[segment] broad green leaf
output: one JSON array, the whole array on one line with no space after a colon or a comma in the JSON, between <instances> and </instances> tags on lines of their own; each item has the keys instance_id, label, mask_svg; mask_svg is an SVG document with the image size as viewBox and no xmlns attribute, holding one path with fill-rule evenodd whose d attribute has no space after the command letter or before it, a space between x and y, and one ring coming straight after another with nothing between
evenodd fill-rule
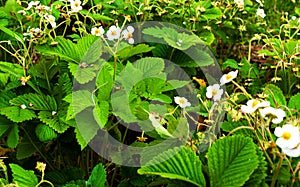
<instances>
[{"instance_id":1,"label":"broad green leaf","mask_svg":"<svg viewBox=\"0 0 300 187\"><path fill-rule=\"evenodd\" d=\"M150 51L155 47L149 47L148 45L144 44L139 44L135 46L129 45L126 47L125 47L118 51L117 56L118 54L119 58L126 59L130 57L138 54L145 53Z\"/></svg>"},{"instance_id":2,"label":"broad green leaf","mask_svg":"<svg viewBox=\"0 0 300 187\"><path fill-rule=\"evenodd\" d=\"M21 107L15 106L12 106L8 107L0 108L0 114L4 115L9 119L14 122L21 122L32 119L37 116L35 115L34 111L26 109L22 109Z\"/></svg>"},{"instance_id":3,"label":"broad green leaf","mask_svg":"<svg viewBox=\"0 0 300 187\"><path fill-rule=\"evenodd\" d=\"M288 105L288 107L292 109L294 108L298 110L299 112L300 110L300 93L298 93L296 94L290 98Z\"/></svg>"},{"instance_id":4,"label":"broad green leaf","mask_svg":"<svg viewBox=\"0 0 300 187\"><path fill-rule=\"evenodd\" d=\"M164 152L152 158L154 159L148 162L146 166L141 167L138 171L139 174L144 174L159 175L166 178L181 180L191 183L197 186L206 186L205 178L202 172L202 164L200 160L196 154L190 148L182 147L175 147Z\"/></svg>"},{"instance_id":5,"label":"broad green leaf","mask_svg":"<svg viewBox=\"0 0 300 187\"><path fill-rule=\"evenodd\" d=\"M76 139L81 148L82 151L88 144L88 143L85 139L81 134L79 129L76 127L74 131L76 135Z\"/></svg>"},{"instance_id":6,"label":"broad green leaf","mask_svg":"<svg viewBox=\"0 0 300 187\"><path fill-rule=\"evenodd\" d=\"M150 99L151 100L155 100L160 101L164 103L172 103L172 99L167 95L163 94L157 94L150 96L149 100Z\"/></svg>"},{"instance_id":7,"label":"broad green leaf","mask_svg":"<svg viewBox=\"0 0 300 187\"><path fill-rule=\"evenodd\" d=\"M149 120L151 121L151 125L153 126L155 130L160 136L161 137L165 139L169 138L173 138L173 135L171 134L170 133L166 128L165 129L161 123L160 125L160 122L156 119L155 118L155 117L151 115L150 117L149 115Z\"/></svg>"},{"instance_id":8,"label":"broad green leaf","mask_svg":"<svg viewBox=\"0 0 300 187\"><path fill-rule=\"evenodd\" d=\"M74 115L78 114L79 113L85 109L89 107L94 106L94 103L92 97L92 93L87 90L80 90L72 93L72 100L71 105Z\"/></svg>"},{"instance_id":9,"label":"broad green leaf","mask_svg":"<svg viewBox=\"0 0 300 187\"><path fill-rule=\"evenodd\" d=\"M66 122L65 111L57 111L57 113L53 115L51 111L40 111L38 115L38 117L42 122L46 124L53 129L59 133L62 133L66 131L69 127L68 123L67 125Z\"/></svg>"},{"instance_id":10,"label":"broad green leaf","mask_svg":"<svg viewBox=\"0 0 300 187\"><path fill-rule=\"evenodd\" d=\"M135 84L136 84L140 81L143 80L143 75L144 77L142 70L135 68L131 63L127 63L126 67L123 70L116 78L116 82L120 84L120 86L124 87L125 90L129 93Z\"/></svg>"},{"instance_id":11,"label":"broad green leaf","mask_svg":"<svg viewBox=\"0 0 300 187\"><path fill-rule=\"evenodd\" d=\"M4 117L5 116L0 116L0 137L4 134L6 133L10 126L12 122Z\"/></svg>"},{"instance_id":12,"label":"broad green leaf","mask_svg":"<svg viewBox=\"0 0 300 187\"><path fill-rule=\"evenodd\" d=\"M235 69L239 69L240 67L238 65L237 61L233 59L227 59L222 65L222 69L225 69L229 67Z\"/></svg>"},{"instance_id":13,"label":"broad green leaf","mask_svg":"<svg viewBox=\"0 0 300 187\"><path fill-rule=\"evenodd\" d=\"M60 67L58 66L50 60L48 60L41 58L38 63L32 65L30 69L29 70L29 74L33 76L36 76L49 81L57 74L60 69Z\"/></svg>"},{"instance_id":14,"label":"broad green leaf","mask_svg":"<svg viewBox=\"0 0 300 187\"><path fill-rule=\"evenodd\" d=\"M69 65L68 66L72 74L75 78L80 84L85 84L93 80L96 76L96 69L93 67L88 67L84 68L77 64L73 63L69 63Z\"/></svg>"},{"instance_id":15,"label":"broad green leaf","mask_svg":"<svg viewBox=\"0 0 300 187\"><path fill-rule=\"evenodd\" d=\"M97 93L97 96L98 100L102 101L103 100L109 100L113 86L114 81L113 80L113 71L110 70L108 66L104 66L99 73L97 77L96 84L96 86L98 89L96 93Z\"/></svg>"},{"instance_id":16,"label":"broad green leaf","mask_svg":"<svg viewBox=\"0 0 300 187\"><path fill-rule=\"evenodd\" d=\"M243 185L247 187L260 186L260 185L267 176L268 166L267 168L268 163L265 160L264 154L263 153L257 145L256 148L256 149L259 161L258 166L254 171L247 182Z\"/></svg>"},{"instance_id":17,"label":"broad green leaf","mask_svg":"<svg viewBox=\"0 0 300 187\"><path fill-rule=\"evenodd\" d=\"M263 92L268 95L267 100L270 101L270 104L272 107L285 106L287 105L285 97L283 94L282 90L278 87L272 84L267 84L265 87Z\"/></svg>"},{"instance_id":18,"label":"broad green leaf","mask_svg":"<svg viewBox=\"0 0 300 187\"><path fill-rule=\"evenodd\" d=\"M247 78L256 79L259 77L259 70L256 64L254 63L250 64L246 58L243 58L240 63L242 64L242 67L240 67L240 74L243 78Z\"/></svg>"},{"instance_id":19,"label":"broad green leaf","mask_svg":"<svg viewBox=\"0 0 300 187\"><path fill-rule=\"evenodd\" d=\"M215 37L213 33L209 31L204 31L199 34L199 38L201 39L209 45L210 45L215 41Z\"/></svg>"},{"instance_id":20,"label":"broad green leaf","mask_svg":"<svg viewBox=\"0 0 300 187\"><path fill-rule=\"evenodd\" d=\"M13 181L13 182L17 183L19 187L33 187L37 185L38 183L38 178L35 176L34 171L30 170L26 170L19 166L20 165L14 164L9 164L10 167L12 171Z\"/></svg>"},{"instance_id":21,"label":"broad green leaf","mask_svg":"<svg viewBox=\"0 0 300 187\"><path fill-rule=\"evenodd\" d=\"M231 136L218 140L209 148L207 156L208 160L208 167L209 171L210 185L215 187L220 186L243 186L253 172L257 167L259 162L256 153L256 148L251 138L240 136Z\"/></svg>"},{"instance_id":22,"label":"broad green leaf","mask_svg":"<svg viewBox=\"0 0 300 187\"><path fill-rule=\"evenodd\" d=\"M87 185L90 186L104 187L104 186L106 179L106 171L102 164L100 164L102 163L98 164L94 167L90 176L87 182Z\"/></svg>"},{"instance_id":23,"label":"broad green leaf","mask_svg":"<svg viewBox=\"0 0 300 187\"><path fill-rule=\"evenodd\" d=\"M30 94L27 94L21 95L11 100L10 99L10 104L17 106L21 106L21 105L25 104L27 108L34 110L44 110L55 111L57 110L57 106L55 98L48 95L45 96L40 94L28 93Z\"/></svg>"},{"instance_id":24,"label":"broad green leaf","mask_svg":"<svg viewBox=\"0 0 300 187\"><path fill-rule=\"evenodd\" d=\"M100 127L100 128L104 128L104 127L106 124L108 120L109 112L109 103L106 101L100 101L99 105L95 105L97 106L93 109L93 115L95 119Z\"/></svg>"},{"instance_id":25,"label":"broad green leaf","mask_svg":"<svg viewBox=\"0 0 300 187\"><path fill-rule=\"evenodd\" d=\"M19 133L18 135L19 131L18 126L17 124L13 124L11 128L9 133L8 134L7 143L8 147L12 148L16 148L18 144L19 140Z\"/></svg>"},{"instance_id":26,"label":"broad green leaf","mask_svg":"<svg viewBox=\"0 0 300 187\"><path fill-rule=\"evenodd\" d=\"M143 73L143 77L147 78L148 77L154 76L162 72L164 68L164 60L160 58L148 57L144 58L143 58L136 61L133 66L134 67L139 70Z\"/></svg>"},{"instance_id":27,"label":"broad green leaf","mask_svg":"<svg viewBox=\"0 0 300 187\"><path fill-rule=\"evenodd\" d=\"M53 129L47 125L43 124L38 124L36 127L35 131L36 135L41 142L47 142L52 140L58 136L56 132Z\"/></svg>"},{"instance_id":28,"label":"broad green leaf","mask_svg":"<svg viewBox=\"0 0 300 187\"><path fill-rule=\"evenodd\" d=\"M21 160L29 157L35 153L36 151L37 153L37 149L39 149L43 146L41 142L39 142L36 136L33 133L28 135L30 135L30 137L24 136L21 141L18 145L17 147L17 151L16 158L19 160ZM34 146L33 144L34 142Z\"/></svg>"},{"instance_id":29,"label":"broad green leaf","mask_svg":"<svg viewBox=\"0 0 300 187\"><path fill-rule=\"evenodd\" d=\"M221 19L219 18L221 18L223 14L221 10L217 7L212 7L214 8L209 9L202 15L200 16L206 19L203 20Z\"/></svg>"},{"instance_id":30,"label":"broad green leaf","mask_svg":"<svg viewBox=\"0 0 300 187\"><path fill-rule=\"evenodd\" d=\"M183 87L184 86L190 83L189 81L173 80L168 80L167 83L167 85L162 88L161 91L168 91Z\"/></svg>"},{"instance_id":31,"label":"broad green leaf","mask_svg":"<svg viewBox=\"0 0 300 187\"><path fill-rule=\"evenodd\" d=\"M187 53L192 57L193 57L194 62L182 62L178 64L183 67L201 67L210 65L214 63L214 59L213 58L209 53L204 50L202 50L198 48L192 48L187 51Z\"/></svg>"},{"instance_id":32,"label":"broad green leaf","mask_svg":"<svg viewBox=\"0 0 300 187\"><path fill-rule=\"evenodd\" d=\"M66 60L69 60L74 62L78 64L82 61L81 60L92 45L98 38L97 37L92 35L88 35L80 39L77 44L74 43L70 40L65 39L65 38L58 37L54 40L59 44L55 47L45 45L37 46L36 49L41 52L46 54L59 56L60 57Z\"/></svg>"},{"instance_id":33,"label":"broad green leaf","mask_svg":"<svg viewBox=\"0 0 300 187\"><path fill-rule=\"evenodd\" d=\"M7 62L0 62L0 71L5 72L3 73L7 73L14 76L18 78L21 78L22 77L24 72L23 73L23 68L19 64L15 64Z\"/></svg>"},{"instance_id":34,"label":"broad green leaf","mask_svg":"<svg viewBox=\"0 0 300 187\"><path fill-rule=\"evenodd\" d=\"M15 39L20 42L24 45L25 45L24 42L23 37L22 35L7 28L2 25L0 25L0 30L1 30Z\"/></svg>"}]
</instances>

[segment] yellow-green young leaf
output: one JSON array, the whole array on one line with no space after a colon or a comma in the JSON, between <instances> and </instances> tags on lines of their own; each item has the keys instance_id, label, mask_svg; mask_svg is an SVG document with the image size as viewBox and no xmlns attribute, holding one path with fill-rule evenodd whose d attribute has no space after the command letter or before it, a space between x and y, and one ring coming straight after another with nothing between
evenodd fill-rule
<instances>
[{"instance_id":1,"label":"yellow-green young leaf","mask_svg":"<svg viewBox=\"0 0 300 187\"><path fill-rule=\"evenodd\" d=\"M81 148L82 151L85 147L86 147L88 143L85 139L81 134L78 128L76 126L74 131L76 135L76 139Z\"/></svg>"},{"instance_id":2,"label":"yellow-green young leaf","mask_svg":"<svg viewBox=\"0 0 300 187\"><path fill-rule=\"evenodd\" d=\"M106 101L100 101L99 105L95 105L97 106L93 109L93 115L96 121L100 127L100 128L104 128L104 127L106 124L108 120L109 112L109 103Z\"/></svg>"},{"instance_id":3,"label":"yellow-green young leaf","mask_svg":"<svg viewBox=\"0 0 300 187\"><path fill-rule=\"evenodd\" d=\"M221 18L223 14L221 10L217 7L213 7L215 8L208 9L203 15L200 16L204 18L203 20L209 20Z\"/></svg>"},{"instance_id":4,"label":"yellow-green young leaf","mask_svg":"<svg viewBox=\"0 0 300 187\"><path fill-rule=\"evenodd\" d=\"M19 187L33 187L37 185L38 183L38 178L35 176L34 171L30 170L26 170L19 166L20 165L14 164L9 164L10 167L12 171L13 181L13 182L17 183Z\"/></svg>"},{"instance_id":5,"label":"yellow-green young leaf","mask_svg":"<svg viewBox=\"0 0 300 187\"><path fill-rule=\"evenodd\" d=\"M268 95L267 100L270 101L270 104L272 107L285 106L287 105L285 97L283 94L282 90L278 87L272 84L268 84L264 89L264 93Z\"/></svg>"},{"instance_id":6,"label":"yellow-green young leaf","mask_svg":"<svg viewBox=\"0 0 300 187\"><path fill-rule=\"evenodd\" d=\"M258 165L258 157L256 153L256 148L251 138L246 137L242 136L230 136L232 137L227 137L218 140L209 148L207 156L208 158L208 165L210 182L210 186L218 187L229 186L242 186L249 179L251 175Z\"/></svg>"},{"instance_id":7,"label":"yellow-green young leaf","mask_svg":"<svg viewBox=\"0 0 300 187\"><path fill-rule=\"evenodd\" d=\"M34 111L26 109L22 109L21 107L15 106L10 106L12 107L8 107L0 108L0 114L4 115L9 119L14 122L21 122L32 119L37 116L35 115Z\"/></svg>"},{"instance_id":8,"label":"yellow-green young leaf","mask_svg":"<svg viewBox=\"0 0 300 187\"><path fill-rule=\"evenodd\" d=\"M202 172L202 164L196 153L189 148L183 147L176 147L163 152L156 156L144 166L139 169L137 173L142 174L159 175L165 178L181 180L191 183L197 186L206 186L206 182L204 176Z\"/></svg>"},{"instance_id":9,"label":"yellow-green young leaf","mask_svg":"<svg viewBox=\"0 0 300 187\"><path fill-rule=\"evenodd\" d=\"M94 167L90 176L87 182L87 186L104 187L104 186L106 179L106 171L102 164L100 164L102 163L98 164Z\"/></svg>"}]
</instances>

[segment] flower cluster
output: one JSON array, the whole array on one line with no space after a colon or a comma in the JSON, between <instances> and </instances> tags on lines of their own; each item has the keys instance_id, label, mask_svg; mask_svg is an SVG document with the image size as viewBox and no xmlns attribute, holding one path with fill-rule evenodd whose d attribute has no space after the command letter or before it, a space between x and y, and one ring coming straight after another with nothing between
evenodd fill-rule
<instances>
[{"instance_id":1,"label":"flower cluster","mask_svg":"<svg viewBox=\"0 0 300 187\"><path fill-rule=\"evenodd\" d=\"M207 87L206 97L208 98L212 98L215 101L220 100L222 95L223 95L224 91L224 90L219 87L226 84L230 82L237 77L238 71L237 69L236 71L232 71L227 74L225 74L221 77L220 82L220 84L215 84Z\"/></svg>"},{"instance_id":2,"label":"flower cluster","mask_svg":"<svg viewBox=\"0 0 300 187\"><path fill-rule=\"evenodd\" d=\"M300 135L299 128L294 126L290 124L286 124L281 127L276 127L274 133L278 138L277 137L276 143L282 150L282 152L289 156L294 157L299 157L300 155Z\"/></svg>"},{"instance_id":3,"label":"flower cluster","mask_svg":"<svg viewBox=\"0 0 300 187\"><path fill-rule=\"evenodd\" d=\"M111 41L115 40L124 39L130 44L134 44L134 40L133 36L134 28L133 26L129 26L125 29L122 32L122 29L117 26L113 25L107 30L106 35L107 39ZM105 32L102 26L98 27L93 27L91 31L91 34L97 36L103 36Z\"/></svg>"}]
</instances>

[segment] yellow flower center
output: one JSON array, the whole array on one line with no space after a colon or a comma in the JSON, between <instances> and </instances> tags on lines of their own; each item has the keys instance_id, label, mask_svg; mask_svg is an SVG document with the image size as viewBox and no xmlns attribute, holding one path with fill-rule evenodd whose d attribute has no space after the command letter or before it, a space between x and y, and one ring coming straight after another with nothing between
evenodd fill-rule
<instances>
[{"instance_id":1,"label":"yellow flower center","mask_svg":"<svg viewBox=\"0 0 300 187\"><path fill-rule=\"evenodd\" d=\"M79 5L79 2L74 2L74 6L77 7L79 7L80 3Z\"/></svg>"},{"instance_id":2,"label":"yellow flower center","mask_svg":"<svg viewBox=\"0 0 300 187\"><path fill-rule=\"evenodd\" d=\"M232 75L228 74L226 76L226 80L228 80L232 78Z\"/></svg>"},{"instance_id":3,"label":"yellow flower center","mask_svg":"<svg viewBox=\"0 0 300 187\"><path fill-rule=\"evenodd\" d=\"M117 34L117 32L116 31L112 31L111 34L112 36L116 36Z\"/></svg>"},{"instance_id":4,"label":"yellow flower center","mask_svg":"<svg viewBox=\"0 0 300 187\"><path fill-rule=\"evenodd\" d=\"M288 140L291 138L291 134L288 132L284 132L282 136L283 139Z\"/></svg>"},{"instance_id":5,"label":"yellow flower center","mask_svg":"<svg viewBox=\"0 0 300 187\"><path fill-rule=\"evenodd\" d=\"M258 104L260 103L256 100L252 103L252 108L253 108Z\"/></svg>"},{"instance_id":6,"label":"yellow flower center","mask_svg":"<svg viewBox=\"0 0 300 187\"><path fill-rule=\"evenodd\" d=\"M214 96L217 95L218 91L214 89L212 92L213 97Z\"/></svg>"},{"instance_id":7,"label":"yellow flower center","mask_svg":"<svg viewBox=\"0 0 300 187\"><path fill-rule=\"evenodd\" d=\"M183 104L185 103L184 99L180 98L182 99L179 99L179 103L182 104Z\"/></svg>"},{"instance_id":8,"label":"yellow flower center","mask_svg":"<svg viewBox=\"0 0 300 187\"><path fill-rule=\"evenodd\" d=\"M133 36L133 34L129 32L127 36L128 38L132 38Z\"/></svg>"},{"instance_id":9,"label":"yellow flower center","mask_svg":"<svg viewBox=\"0 0 300 187\"><path fill-rule=\"evenodd\" d=\"M101 33L100 30L101 29L96 29L95 32L96 35Z\"/></svg>"}]
</instances>

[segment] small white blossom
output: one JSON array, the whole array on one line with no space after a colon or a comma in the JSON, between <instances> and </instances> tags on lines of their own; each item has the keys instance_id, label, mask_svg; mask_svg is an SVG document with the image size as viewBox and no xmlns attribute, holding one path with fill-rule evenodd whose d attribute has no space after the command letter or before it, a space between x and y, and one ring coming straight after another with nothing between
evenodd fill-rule
<instances>
[{"instance_id":1,"label":"small white blossom","mask_svg":"<svg viewBox=\"0 0 300 187\"><path fill-rule=\"evenodd\" d=\"M174 98L175 103L179 105L181 108L185 108L191 106L191 103L189 102L188 101L186 98L177 96L175 97Z\"/></svg>"},{"instance_id":2,"label":"small white blossom","mask_svg":"<svg viewBox=\"0 0 300 187\"><path fill-rule=\"evenodd\" d=\"M213 98L214 101L220 100L221 97L224 91L222 90L224 89L220 89L220 85L219 84L215 84L211 86L208 86L207 88L206 97L209 98Z\"/></svg>"},{"instance_id":3,"label":"small white blossom","mask_svg":"<svg viewBox=\"0 0 300 187\"><path fill-rule=\"evenodd\" d=\"M266 15L264 11L264 9L261 9L259 8L256 13L256 15L262 17L263 19Z\"/></svg>"},{"instance_id":4,"label":"small white blossom","mask_svg":"<svg viewBox=\"0 0 300 187\"><path fill-rule=\"evenodd\" d=\"M40 1L33 1L29 2L27 7L26 10L29 10L33 7L39 5Z\"/></svg>"},{"instance_id":5,"label":"small white blossom","mask_svg":"<svg viewBox=\"0 0 300 187\"><path fill-rule=\"evenodd\" d=\"M299 137L300 133L299 132L299 128L289 124L287 124L280 127L276 127L274 133L278 138L276 141L276 144L281 148L285 148L292 149L296 147L300 142L299 141Z\"/></svg>"},{"instance_id":6,"label":"small white blossom","mask_svg":"<svg viewBox=\"0 0 300 187\"><path fill-rule=\"evenodd\" d=\"M28 36L33 37L37 35L40 31L40 29L38 28L28 28L27 32L22 35L24 36Z\"/></svg>"},{"instance_id":7,"label":"small white blossom","mask_svg":"<svg viewBox=\"0 0 300 187\"><path fill-rule=\"evenodd\" d=\"M241 107L241 111L245 113L249 113L250 114L256 111L258 108L262 107L266 107L270 106L270 102L268 101L261 101L257 99L252 99L248 101L247 104L248 105L242 105Z\"/></svg>"},{"instance_id":8,"label":"small white blossom","mask_svg":"<svg viewBox=\"0 0 300 187\"><path fill-rule=\"evenodd\" d=\"M24 10L20 10L16 13L23 15L26 15L26 11Z\"/></svg>"},{"instance_id":9,"label":"small white blossom","mask_svg":"<svg viewBox=\"0 0 300 187\"><path fill-rule=\"evenodd\" d=\"M26 109L27 108L25 104L23 104L20 106L22 109Z\"/></svg>"},{"instance_id":10,"label":"small white blossom","mask_svg":"<svg viewBox=\"0 0 300 187\"><path fill-rule=\"evenodd\" d=\"M55 18L53 15L46 15L44 16L47 21L51 24L52 28L55 28L56 27L56 23Z\"/></svg>"},{"instance_id":11,"label":"small white blossom","mask_svg":"<svg viewBox=\"0 0 300 187\"><path fill-rule=\"evenodd\" d=\"M91 33L93 35L98 36L102 36L104 33L105 32L102 26L98 27L99 28L96 27L92 28Z\"/></svg>"},{"instance_id":12,"label":"small white blossom","mask_svg":"<svg viewBox=\"0 0 300 187\"><path fill-rule=\"evenodd\" d=\"M282 152L291 157L299 157L300 155L300 142L297 146L291 149L284 147L286 148L281 148L282 150Z\"/></svg>"},{"instance_id":13,"label":"small white blossom","mask_svg":"<svg viewBox=\"0 0 300 187\"><path fill-rule=\"evenodd\" d=\"M298 18L296 16L292 16L291 18L292 20L296 20Z\"/></svg>"},{"instance_id":14,"label":"small white blossom","mask_svg":"<svg viewBox=\"0 0 300 187\"><path fill-rule=\"evenodd\" d=\"M52 113L52 117L53 116L58 113L56 111L52 111L51 115Z\"/></svg>"},{"instance_id":15,"label":"small white blossom","mask_svg":"<svg viewBox=\"0 0 300 187\"><path fill-rule=\"evenodd\" d=\"M69 0L69 1L71 4L71 12L80 12L78 11L82 10L81 2L82 3L80 0Z\"/></svg>"},{"instance_id":16,"label":"small white blossom","mask_svg":"<svg viewBox=\"0 0 300 187\"><path fill-rule=\"evenodd\" d=\"M134 44L133 34L134 30L134 27L130 26L128 26L127 29L126 29L123 31L122 32L123 37L126 41L127 39L129 44Z\"/></svg>"},{"instance_id":17,"label":"small white blossom","mask_svg":"<svg viewBox=\"0 0 300 187\"><path fill-rule=\"evenodd\" d=\"M263 7L263 2L262 4L261 0L256 0L256 2L260 4L261 7Z\"/></svg>"},{"instance_id":18,"label":"small white blossom","mask_svg":"<svg viewBox=\"0 0 300 187\"><path fill-rule=\"evenodd\" d=\"M118 27L114 25L112 26L111 26L107 32L107 34L106 34L108 38L108 40L114 40L119 38L120 37L121 29Z\"/></svg>"},{"instance_id":19,"label":"small white blossom","mask_svg":"<svg viewBox=\"0 0 300 187\"><path fill-rule=\"evenodd\" d=\"M244 6L244 0L234 0L235 4L236 3L239 8L243 8Z\"/></svg>"},{"instance_id":20,"label":"small white blossom","mask_svg":"<svg viewBox=\"0 0 300 187\"><path fill-rule=\"evenodd\" d=\"M221 77L220 81L221 85L223 85L230 82L237 77L238 71L237 69L236 71L232 71L227 74L225 74Z\"/></svg>"},{"instance_id":21,"label":"small white blossom","mask_svg":"<svg viewBox=\"0 0 300 187\"><path fill-rule=\"evenodd\" d=\"M260 115L261 113L262 117L268 119L266 118L271 117L274 124L278 124L282 122L284 117L285 117L285 111L281 110L283 109L278 109L271 107L267 107L265 108L264 108L260 110Z\"/></svg>"}]
</instances>

